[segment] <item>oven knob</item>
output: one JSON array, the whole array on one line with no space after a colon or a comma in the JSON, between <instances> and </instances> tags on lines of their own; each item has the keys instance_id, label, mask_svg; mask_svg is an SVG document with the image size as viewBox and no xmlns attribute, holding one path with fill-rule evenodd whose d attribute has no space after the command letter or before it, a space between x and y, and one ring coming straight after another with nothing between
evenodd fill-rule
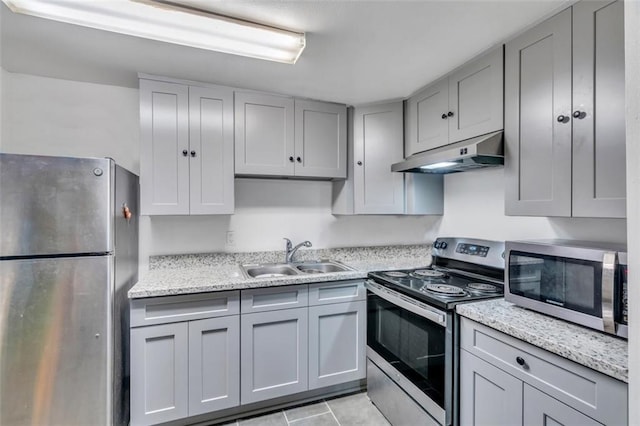
<instances>
[{"instance_id":1,"label":"oven knob","mask_svg":"<svg viewBox=\"0 0 640 426\"><path fill-rule=\"evenodd\" d=\"M436 241L434 244L434 248L439 249L440 247L440 242Z\"/></svg>"},{"instance_id":2,"label":"oven knob","mask_svg":"<svg viewBox=\"0 0 640 426\"><path fill-rule=\"evenodd\" d=\"M440 243L440 248L442 249L446 249L447 247L447 243L443 241L443 242Z\"/></svg>"}]
</instances>

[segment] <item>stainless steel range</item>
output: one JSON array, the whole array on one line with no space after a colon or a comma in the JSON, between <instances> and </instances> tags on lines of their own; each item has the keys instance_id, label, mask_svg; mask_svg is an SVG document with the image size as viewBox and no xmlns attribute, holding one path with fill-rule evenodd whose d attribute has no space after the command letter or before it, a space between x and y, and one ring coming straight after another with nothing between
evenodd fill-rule
<instances>
[{"instance_id":1,"label":"stainless steel range","mask_svg":"<svg viewBox=\"0 0 640 426\"><path fill-rule=\"evenodd\" d=\"M433 262L429 265L419 269L370 272L366 283L368 312L367 327L367 380L369 397L394 426L423 424L444 425L457 424L458 364L458 321L454 313L456 304L503 296L504 264L504 242L459 238L438 238L433 245Z\"/></svg>"}]
</instances>

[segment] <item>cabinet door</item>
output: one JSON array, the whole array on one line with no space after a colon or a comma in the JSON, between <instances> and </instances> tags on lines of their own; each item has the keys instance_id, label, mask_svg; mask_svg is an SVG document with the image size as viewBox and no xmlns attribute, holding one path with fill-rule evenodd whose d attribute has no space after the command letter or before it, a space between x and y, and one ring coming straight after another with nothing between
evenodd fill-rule
<instances>
[{"instance_id":1,"label":"cabinet door","mask_svg":"<svg viewBox=\"0 0 640 426\"><path fill-rule=\"evenodd\" d=\"M445 78L436 82L410 98L407 102L407 131L405 145L405 156L409 156L416 153L448 144L448 130L449 94L448 79Z\"/></svg>"},{"instance_id":2,"label":"cabinet door","mask_svg":"<svg viewBox=\"0 0 640 426\"><path fill-rule=\"evenodd\" d=\"M354 119L354 186L354 210L356 214L402 214L404 210L404 174L391 172L391 165L403 159L402 147L403 125L403 117L402 102L388 104L372 106L365 108L356 108Z\"/></svg>"},{"instance_id":3,"label":"cabinet door","mask_svg":"<svg viewBox=\"0 0 640 426\"><path fill-rule=\"evenodd\" d=\"M230 88L196 87L189 87L190 144L190 214L233 214L234 206L233 111L233 93Z\"/></svg>"},{"instance_id":4,"label":"cabinet door","mask_svg":"<svg viewBox=\"0 0 640 426\"><path fill-rule=\"evenodd\" d=\"M137 328L131 329L131 425L150 425L188 417L188 322L177 323Z\"/></svg>"},{"instance_id":5,"label":"cabinet door","mask_svg":"<svg viewBox=\"0 0 640 426\"><path fill-rule=\"evenodd\" d=\"M295 100L295 175L305 177L315 177L346 178L347 158L347 114L345 105L334 104L314 101Z\"/></svg>"},{"instance_id":6,"label":"cabinet door","mask_svg":"<svg viewBox=\"0 0 640 426\"><path fill-rule=\"evenodd\" d=\"M505 62L505 152L506 210L507 215L544 216L571 216L571 196L572 138L570 121L572 84L571 79L571 9L569 8L523 34L506 45Z\"/></svg>"},{"instance_id":7,"label":"cabinet door","mask_svg":"<svg viewBox=\"0 0 640 426\"><path fill-rule=\"evenodd\" d=\"M460 425L509 426L522 424L523 394L523 382L492 365L480 359L464 350L460 350Z\"/></svg>"},{"instance_id":8,"label":"cabinet door","mask_svg":"<svg viewBox=\"0 0 640 426\"><path fill-rule=\"evenodd\" d=\"M141 131L140 159L141 215L156 215L189 214L189 136L188 87L184 85L140 79L140 109Z\"/></svg>"},{"instance_id":9,"label":"cabinet door","mask_svg":"<svg viewBox=\"0 0 640 426\"><path fill-rule=\"evenodd\" d=\"M238 315L229 316L189 322L189 416L201 414L217 410L238 406L240 402L240 320Z\"/></svg>"},{"instance_id":10,"label":"cabinet door","mask_svg":"<svg viewBox=\"0 0 640 426\"><path fill-rule=\"evenodd\" d=\"M602 424L555 399L524 383L524 405L523 420L522 424L525 426L537 426L541 425L552 426L596 426Z\"/></svg>"},{"instance_id":11,"label":"cabinet door","mask_svg":"<svg viewBox=\"0 0 640 426\"><path fill-rule=\"evenodd\" d=\"M573 216L626 218L625 85L624 60L624 14L623 1L589 1L576 3L573 7L573 112L578 117L573 117Z\"/></svg>"},{"instance_id":12,"label":"cabinet door","mask_svg":"<svg viewBox=\"0 0 640 426\"><path fill-rule=\"evenodd\" d=\"M294 146L294 101L290 98L243 92L235 92L235 173L241 175L258 175L293 176L295 159Z\"/></svg>"},{"instance_id":13,"label":"cabinet door","mask_svg":"<svg viewBox=\"0 0 640 426\"><path fill-rule=\"evenodd\" d=\"M502 45L449 76L449 110L453 115L448 118L449 132L449 143L455 142L492 132L503 128L503 89L504 75L503 63L504 55Z\"/></svg>"},{"instance_id":14,"label":"cabinet door","mask_svg":"<svg viewBox=\"0 0 640 426\"><path fill-rule=\"evenodd\" d=\"M365 329L366 319L366 301L343 303L313 306L309 308L309 389L314 389L360 379L364 379L366 375Z\"/></svg>"},{"instance_id":15,"label":"cabinet door","mask_svg":"<svg viewBox=\"0 0 640 426\"><path fill-rule=\"evenodd\" d=\"M306 391L308 387L308 307L241 315L241 403L246 404L301 392Z\"/></svg>"}]
</instances>

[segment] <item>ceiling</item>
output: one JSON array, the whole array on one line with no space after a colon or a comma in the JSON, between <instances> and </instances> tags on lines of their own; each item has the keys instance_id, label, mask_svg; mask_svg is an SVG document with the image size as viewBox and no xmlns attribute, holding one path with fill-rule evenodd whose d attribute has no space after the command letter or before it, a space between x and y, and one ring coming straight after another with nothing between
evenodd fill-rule
<instances>
[{"instance_id":1,"label":"ceiling","mask_svg":"<svg viewBox=\"0 0 640 426\"><path fill-rule=\"evenodd\" d=\"M564 0L364 1L342 0L307 1L235 0L208 1L184 0L189 3L221 13L306 32L307 47L295 65L275 63L149 40L11 13L2 2L1 8L2 66L5 70L64 79L131 87L137 87L137 73L141 72L357 105L405 97L485 50L505 40L568 3Z\"/></svg>"}]
</instances>

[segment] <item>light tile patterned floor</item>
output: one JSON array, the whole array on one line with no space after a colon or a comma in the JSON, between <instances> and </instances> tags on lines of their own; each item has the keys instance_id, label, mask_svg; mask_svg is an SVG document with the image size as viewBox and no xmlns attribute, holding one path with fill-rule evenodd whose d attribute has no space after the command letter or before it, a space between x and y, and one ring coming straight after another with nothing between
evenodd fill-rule
<instances>
[{"instance_id":1,"label":"light tile patterned floor","mask_svg":"<svg viewBox=\"0 0 640 426\"><path fill-rule=\"evenodd\" d=\"M371 402L365 393L359 393L326 400L250 418L243 419L224 425L237 426L390 426L390 424Z\"/></svg>"}]
</instances>

